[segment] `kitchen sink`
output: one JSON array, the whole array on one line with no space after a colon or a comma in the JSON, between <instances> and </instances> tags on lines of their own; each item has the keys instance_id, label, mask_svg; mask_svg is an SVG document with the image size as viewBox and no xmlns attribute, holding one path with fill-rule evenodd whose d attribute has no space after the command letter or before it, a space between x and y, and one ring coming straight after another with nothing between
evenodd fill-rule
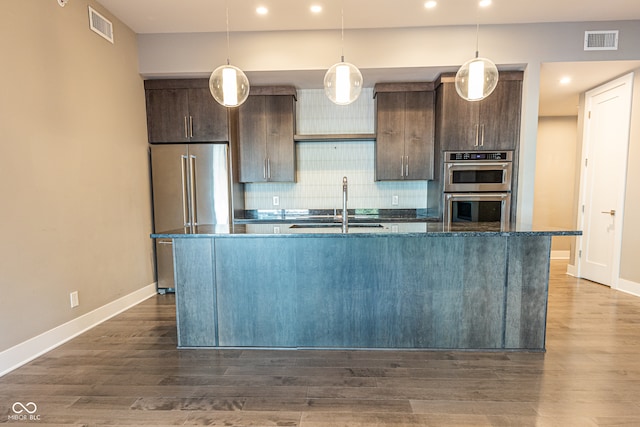
<instances>
[{"instance_id":1,"label":"kitchen sink","mask_svg":"<svg viewBox=\"0 0 640 427\"><path fill-rule=\"evenodd\" d=\"M290 228L341 228L343 224L339 223L317 223L315 224L295 224L290 226ZM383 226L382 224L366 223L357 223L353 224L352 223L348 224L348 228L382 228Z\"/></svg>"}]
</instances>

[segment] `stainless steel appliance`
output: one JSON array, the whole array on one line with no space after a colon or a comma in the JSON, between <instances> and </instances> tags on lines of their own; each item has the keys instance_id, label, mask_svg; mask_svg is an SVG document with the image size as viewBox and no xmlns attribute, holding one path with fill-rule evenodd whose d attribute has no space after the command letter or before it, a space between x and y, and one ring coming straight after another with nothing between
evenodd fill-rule
<instances>
[{"instance_id":1,"label":"stainless steel appliance","mask_svg":"<svg viewBox=\"0 0 640 427\"><path fill-rule=\"evenodd\" d=\"M483 152L445 152L444 167L444 192L485 192L489 191L506 192L511 191L512 165L512 151L492 152Z\"/></svg>"},{"instance_id":2,"label":"stainless steel appliance","mask_svg":"<svg viewBox=\"0 0 640 427\"><path fill-rule=\"evenodd\" d=\"M160 232L185 228L192 233L199 224L229 224L232 220L231 185L228 144L164 144L151 146L151 169L153 193L154 221L154 232ZM162 293L174 290L173 252L171 239L156 239L156 262L158 290Z\"/></svg>"},{"instance_id":3,"label":"stainless steel appliance","mask_svg":"<svg viewBox=\"0 0 640 427\"><path fill-rule=\"evenodd\" d=\"M444 181L443 185L444 199L443 217L445 222L449 224L457 222L491 222L500 223L502 229L509 225L511 208L512 158L513 153L509 151L490 152L486 151L463 152L459 151L444 152Z\"/></svg>"}]
</instances>

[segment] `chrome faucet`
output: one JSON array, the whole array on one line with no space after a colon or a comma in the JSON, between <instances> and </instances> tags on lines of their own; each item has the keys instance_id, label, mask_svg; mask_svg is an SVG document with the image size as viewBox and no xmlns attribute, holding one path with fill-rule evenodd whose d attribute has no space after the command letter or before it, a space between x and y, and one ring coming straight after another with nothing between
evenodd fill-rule
<instances>
[{"instance_id":1,"label":"chrome faucet","mask_svg":"<svg viewBox=\"0 0 640 427\"><path fill-rule=\"evenodd\" d=\"M348 190L348 183L347 178L345 175L343 178L343 198L342 221L342 233L348 233L348 212L347 208Z\"/></svg>"}]
</instances>

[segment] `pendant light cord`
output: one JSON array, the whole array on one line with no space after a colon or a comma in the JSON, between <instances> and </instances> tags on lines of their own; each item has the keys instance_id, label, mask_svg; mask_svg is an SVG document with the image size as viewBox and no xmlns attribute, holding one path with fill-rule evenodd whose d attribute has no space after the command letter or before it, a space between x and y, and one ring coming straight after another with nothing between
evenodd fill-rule
<instances>
[{"instance_id":1,"label":"pendant light cord","mask_svg":"<svg viewBox=\"0 0 640 427\"><path fill-rule=\"evenodd\" d=\"M341 7L341 46L342 44L341 51L341 62L344 62L344 2L342 2Z\"/></svg>"},{"instance_id":2,"label":"pendant light cord","mask_svg":"<svg viewBox=\"0 0 640 427\"><path fill-rule=\"evenodd\" d=\"M479 26L480 28L479 19L479 6L477 6L476 15L476 48L475 57L478 58L479 56Z\"/></svg>"},{"instance_id":3,"label":"pendant light cord","mask_svg":"<svg viewBox=\"0 0 640 427\"><path fill-rule=\"evenodd\" d=\"M476 32L476 48L475 57L478 58L479 56L479 23L477 23Z\"/></svg>"},{"instance_id":4,"label":"pendant light cord","mask_svg":"<svg viewBox=\"0 0 640 427\"><path fill-rule=\"evenodd\" d=\"M229 25L229 10L228 3L227 1L226 10L226 26L227 56L227 65L230 65L230 46Z\"/></svg>"}]
</instances>

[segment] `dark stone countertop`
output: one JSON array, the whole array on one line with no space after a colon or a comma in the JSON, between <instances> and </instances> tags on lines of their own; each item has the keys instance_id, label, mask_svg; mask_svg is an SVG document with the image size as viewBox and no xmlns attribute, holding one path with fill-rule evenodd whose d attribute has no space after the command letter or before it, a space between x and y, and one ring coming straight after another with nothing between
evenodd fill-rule
<instances>
[{"instance_id":1,"label":"dark stone countertop","mask_svg":"<svg viewBox=\"0 0 640 427\"><path fill-rule=\"evenodd\" d=\"M303 221L292 223L267 222L240 224L203 225L191 228L184 228L150 234L152 238L193 238L226 237L318 237L348 238L352 236L363 237L403 236L424 237L485 236L491 235L498 236L573 236L582 235L581 231L548 227L536 227L518 224L501 229L500 223L461 223L447 224L426 219L420 222L381 222L361 222L357 219L352 219L349 225L348 233L342 233L340 222L317 222Z\"/></svg>"}]
</instances>

